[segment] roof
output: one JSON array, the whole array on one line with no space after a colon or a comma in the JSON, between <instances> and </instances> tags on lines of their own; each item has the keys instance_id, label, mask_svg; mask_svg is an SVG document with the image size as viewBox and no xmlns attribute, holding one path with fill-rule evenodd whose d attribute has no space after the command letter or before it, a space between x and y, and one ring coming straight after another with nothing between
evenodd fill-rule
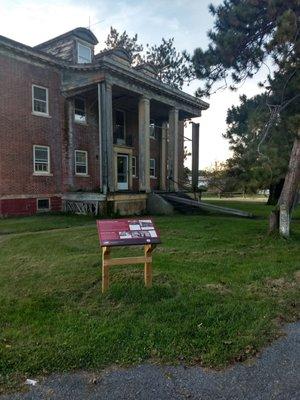
<instances>
[{"instance_id":1,"label":"roof","mask_svg":"<svg viewBox=\"0 0 300 400\"><path fill-rule=\"evenodd\" d=\"M51 41L49 41L34 47L28 46L0 35L0 47L13 52L27 58L42 62L62 70L76 71L80 72L105 70L114 73L121 74L140 84L145 85L154 90L159 91L174 97L201 109L206 109L210 106L207 102L172 87L160 81L144 71L122 63L110 56L116 52L106 51L99 54L95 59L96 62L89 64L75 64L58 58L53 55L40 50L39 47ZM75 30L78 37L78 32L83 32L93 35L87 28L77 28L51 40L56 40L65 36L74 34ZM127 54L125 49L122 54L125 59ZM117 52L121 52L119 48ZM149 64L146 68L150 68Z\"/></svg>"},{"instance_id":2,"label":"roof","mask_svg":"<svg viewBox=\"0 0 300 400\"><path fill-rule=\"evenodd\" d=\"M158 74L158 71L156 67L153 63L148 62L146 63L140 64L135 67L135 69L140 70L146 73L149 73L155 76L156 75Z\"/></svg>"},{"instance_id":3,"label":"roof","mask_svg":"<svg viewBox=\"0 0 300 400\"><path fill-rule=\"evenodd\" d=\"M131 58L129 53L125 48L121 47L116 47L112 49L107 49L103 50L97 54L96 54L94 58L97 60L104 56L114 55L125 60L129 62L131 61Z\"/></svg>"},{"instance_id":4,"label":"roof","mask_svg":"<svg viewBox=\"0 0 300 400\"><path fill-rule=\"evenodd\" d=\"M96 37L89 29L83 27L79 27L72 30L58 36L40 44L34 47L36 49L44 48L46 46L53 43L70 36L75 36L91 44L95 45L99 42L98 41Z\"/></svg>"}]
</instances>

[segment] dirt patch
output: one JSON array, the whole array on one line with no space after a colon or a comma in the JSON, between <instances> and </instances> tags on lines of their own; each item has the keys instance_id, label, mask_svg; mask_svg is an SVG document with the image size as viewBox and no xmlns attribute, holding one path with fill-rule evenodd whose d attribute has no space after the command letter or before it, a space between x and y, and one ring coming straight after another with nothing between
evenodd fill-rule
<instances>
[{"instance_id":1,"label":"dirt patch","mask_svg":"<svg viewBox=\"0 0 300 400\"><path fill-rule=\"evenodd\" d=\"M210 290L215 291L222 294L226 294L231 293L231 291L226 285L222 284L216 284L210 283L212 284L206 284L204 287Z\"/></svg>"},{"instance_id":2,"label":"dirt patch","mask_svg":"<svg viewBox=\"0 0 300 400\"><path fill-rule=\"evenodd\" d=\"M296 288L297 284L296 281L289 281L282 277L283 278L279 278L275 279L269 278L265 279L265 283L266 287L276 292L281 291L289 290L295 288Z\"/></svg>"},{"instance_id":3,"label":"dirt patch","mask_svg":"<svg viewBox=\"0 0 300 400\"><path fill-rule=\"evenodd\" d=\"M265 278L263 282L263 288L257 283L252 283L247 285L247 290L253 293L260 293L263 291L264 293L268 292L269 293L277 294L279 293L297 289L300 285L300 271L296 271L294 274L294 279L288 280L288 279L284 277L278 278Z\"/></svg>"},{"instance_id":4,"label":"dirt patch","mask_svg":"<svg viewBox=\"0 0 300 400\"><path fill-rule=\"evenodd\" d=\"M181 254L181 251L175 248L168 248L164 247L160 246L162 247L157 247L155 250L156 253L161 253L174 254L180 252Z\"/></svg>"},{"instance_id":5,"label":"dirt patch","mask_svg":"<svg viewBox=\"0 0 300 400\"><path fill-rule=\"evenodd\" d=\"M295 280L297 285L300 285L300 270L296 271L294 274Z\"/></svg>"}]
</instances>

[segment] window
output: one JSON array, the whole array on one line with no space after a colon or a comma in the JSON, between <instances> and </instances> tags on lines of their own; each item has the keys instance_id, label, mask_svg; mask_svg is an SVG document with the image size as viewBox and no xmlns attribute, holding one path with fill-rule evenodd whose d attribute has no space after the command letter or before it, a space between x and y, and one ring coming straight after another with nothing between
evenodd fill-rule
<instances>
[{"instance_id":1,"label":"window","mask_svg":"<svg viewBox=\"0 0 300 400\"><path fill-rule=\"evenodd\" d=\"M114 142L117 144L125 144L125 136L126 132L125 125L125 112L120 110L115 110L114 117Z\"/></svg>"},{"instance_id":2,"label":"window","mask_svg":"<svg viewBox=\"0 0 300 400\"><path fill-rule=\"evenodd\" d=\"M41 174L49 174L50 172L50 148L47 146L42 146L34 145L33 147L34 169L34 173Z\"/></svg>"},{"instance_id":3,"label":"window","mask_svg":"<svg viewBox=\"0 0 300 400\"><path fill-rule=\"evenodd\" d=\"M78 175L87 175L88 171L88 164L87 159L88 161L87 152L85 151L75 150L75 173Z\"/></svg>"},{"instance_id":4,"label":"window","mask_svg":"<svg viewBox=\"0 0 300 400\"><path fill-rule=\"evenodd\" d=\"M49 211L50 209L50 202L49 198L45 198L47 199L37 199L37 210L40 211Z\"/></svg>"},{"instance_id":5,"label":"window","mask_svg":"<svg viewBox=\"0 0 300 400\"><path fill-rule=\"evenodd\" d=\"M150 120L150 138L155 139L156 139L155 125L155 121L154 120Z\"/></svg>"},{"instance_id":6,"label":"window","mask_svg":"<svg viewBox=\"0 0 300 400\"><path fill-rule=\"evenodd\" d=\"M78 48L77 46L78 52L78 63L91 63L91 55L92 57L91 49L90 47L83 45L82 44L78 43Z\"/></svg>"},{"instance_id":7,"label":"window","mask_svg":"<svg viewBox=\"0 0 300 400\"><path fill-rule=\"evenodd\" d=\"M136 157L134 156L132 156L132 177L136 177L137 173L136 175Z\"/></svg>"},{"instance_id":8,"label":"window","mask_svg":"<svg viewBox=\"0 0 300 400\"><path fill-rule=\"evenodd\" d=\"M86 123L86 113L85 100L81 98L75 98L74 106L75 110L75 116L74 114L75 120L75 122L84 123Z\"/></svg>"},{"instance_id":9,"label":"window","mask_svg":"<svg viewBox=\"0 0 300 400\"><path fill-rule=\"evenodd\" d=\"M154 159L150 159L150 177L156 177L156 160Z\"/></svg>"},{"instance_id":10,"label":"window","mask_svg":"<svg viewBox=\"0 0 300 400\"><path fill-rule=\"evenodd\" d=\"M40 86L33 85L32 88L32 112L39 115L47 115L49 114L48 105L48 89Z\"/></svg>"}]
</instances>

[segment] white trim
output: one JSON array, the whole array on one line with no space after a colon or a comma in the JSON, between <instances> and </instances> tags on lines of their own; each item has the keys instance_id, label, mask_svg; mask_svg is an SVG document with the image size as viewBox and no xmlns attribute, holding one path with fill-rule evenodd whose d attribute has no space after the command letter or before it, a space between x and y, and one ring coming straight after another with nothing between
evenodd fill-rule
<instances>
[{"instance_id":1,"label":"white trim","mask_svg":"<svg viewBox=\"0 0 300 400\"><path fill-rule=\"evenodd\" d=\"M80 150L79 149L75 150L75 175L78 176L88 176L88 152L84 150ZM85 153L85 161L86 161L85 165L86 169L86 173L77 173L76 170L77 165L76 160L76 155L77 151L79 153ZM84 165L82 164L80 163L80 165Z\"/></svg>"},{"instance_id":2,"label":"white trim","mask_svg":"<svg viewBox=\"0 0 300 400\"><path fill-rule=\"evenodd\" d=\"M156 159L154 158L150 158L150 162L149 169L150 169L149 174L150 172L150 178L156 178ZM154 161L154 168L151 168L151 160ZM154 175L151 175L151 169L154 169Z\"/></svg>"},{"instance_id":3,"label":"white trim","mask_svg":"<svg viewBox=\"0 0 300 400\"><path fill-rule=\"evenodd\" d=\"M35 84L32 84L32 114L35 115L40 116L49 117L49 91L47 87L40 86ZM34 106L34 99L35 101L34 94L34 87L46 90L46 110L45 114L44 112L35 111ZM37 100L39 100L38 98Z\"/></svg>"},{"instance_id":4,"label":"white trim","mask_svg":"<svg viewBox=\"0 0 300 400\"><path fill-rule=\"evenodd\" d=\"M33 145L33 175L38 176L51 176L53 175L49 172L51 171L50 166L50 146L40 145ZM35 156L35 150L37 147L44 148L42 149L47 149L47 164L48 166L47 171L36 171L35 166L36 161Z\"/></svg>"},{"instance_id":5,"label":"white trim","mask_svg":"<svg viewBox=\"0 0 300 400\"><path fill-rule=\"evenodd\" d=\"M82 64L90 64L92 61L92 51L90 47L81 43L78 40L77 43L77 63ZM79 48L80 46L83 47L87 48L89 50L90 54L90 60L87 62L80 62L79 59Z\"/></svg>"},{"instance_id":6,"label":"white trim","mask_svg":"<svg viewBox=\"0 0 300 400\"><path fill-rule=\"evenodd\" d=\"M117 164L116 172L117 176L117 190L128 190L129 188L130 173L129 168L129 155L127 154L117 153L117 160L116 158ZM119 157L126 158L126 171L125 175L127 180L125 181L127 182L119 182L118 179L118 158L121 158Z\"/></svg>"},{"instance_id":7,"label":"white trim","mask_svg":"<svg viewBox=\"0 0 300 400\"><path fill-rule=\"evenodd\" d=\"M36 198L36 208L37 212L47 212L51 210L51 198L46 197L42 197L40 198ZM41 200L48 200L49 207L47 208L45 208L39 209L38 204L38 202Z\"/></svg>"},{"instance_id":8,"label":"white trim","mask_svg":"<svg viewBox=\"0 0 300 400\"><path fill-rule=\"evenodd\" d=\"M52 117L52 116L44 114L40 114L35 112L31 112L31 115L39 117L42 116L42 117L51 119Z\"/></svg>"}]
</instances>

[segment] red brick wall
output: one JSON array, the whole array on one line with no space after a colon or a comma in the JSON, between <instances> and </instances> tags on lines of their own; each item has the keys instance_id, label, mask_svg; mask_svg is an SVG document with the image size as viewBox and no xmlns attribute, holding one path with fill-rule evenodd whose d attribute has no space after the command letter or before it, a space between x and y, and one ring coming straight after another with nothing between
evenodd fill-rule
<instances>
[{"instance_id":1,"label":"red brick wall","mask_svg":"<svg viewBox=\"0 0 300 400\"><path fill-rule=\"evenodd\" d=\"M62 210L62 201L61 197L55 196L50 198L50 210L53 212L57 212Z\"/></svg>"},{"instance_id":2,"label":"red brick wall","mask_svg":"<svg viewBox=\"0 0 300 400\"><path fill-rule=\"evenodd\" d=\"M28 198L26 199L14 199L0 200L0 215L3 216L12 216L31 215L35 213L36 213L36 199L34 198Z\"/></svg>"},{"instance_id":3,"label":"red brick wall","mask_svg":"<svg viewBox=\"0 0 300 400\"><path fill-rule=\"evenodd\" d=\"M0 54L1 82L0 111L0 157L1 163L0 168L0 195L26 194L61 193L61 144L64 116L63 98L60 94L60 73L53 68L25 62L10 56L4 56ZM50 165L52 176L33 176L33 145L45 145L50 146ZM32 115L32 83L49 88L49 118L41 116Z\"/></svg>"},{"instance_id":4,"label":"red brick wall","mask_svg":"<svg viewBox=\"0 0 300 400\"><path fill-rule=\"evenodd\" d=\"M0 216L14 216L31 215L37 213L37 198L22 198L18 199L6 199L0 200ZM55 212L61 211L62 207L62 202L60 197L55 196L50 198L50 211Z\"/></svg>"},{"instance_id":5,"label":"red brick wall","mask_svg":"<svg viewBox=\"0 0 300 400\"><path fill-rule=\"evenodd\" d=\"M68 118L65 98L61 94L61 72L53 66L49 66L30 60L25 60L10 53L5 54L0 52L1 89L0 102L0 194L1 208L0 213L18 215L31 214L36 212L36 198L44 195L52 198L52 207L54 211L61 209L61 200L57 194L63 193L67 190L68 164L66 150L68 146ZM72 190L99 191L100 184L99 171L99 148L97 106L97 100L95 92L86 95L87 125L74 124L74 150L84 150L88 152L88 177L75 176L75 166L73 161L73 185ZM33 145L42 145L50 147L50 176L35 176L33 166ZM32 84L48 88L49 94L49 117L32 115ZM138 146L138 114L128 110L126 114L127 132L132 135L133 143L133 155L136 156L137 178L133 178L133 190L138 191L139 187L138 179L139 173ZM156 179L151 179L151 189L159 189L160 165L160 135L157 140L150 139L150 157L156 159ZM5 196L10 196L11 200L7 200Z\"/></svg>"},{"instance_id":6,"label":"red brick wall","mask_svg":"<svg viewBox=\"0 0 300 400\"><path fill-rule=\"evenodd\" d=\"M60 72L54 68L18 59L11 55L0 55L0 63L2 76L1 85L0 112L0 152L1 166L0 195L35 195L61 193L67 190L68 174L67 160L68 136L68 119L65 99L60 95L61 77ZM82 125L74 122L74 149L88 151L88 177L75 176L75 166L73 161L73 185L72 190L99 191L100 184L99 169L99 145L97 113L97 104L94 93L85 97L87 114L87 125ZM51 176L34 176L33 171L33 145L44 145L50 147L50 170ZM32 115L32 84L48 87L49 93L49 118L41 116ZM26 202L17 200L17 204L27 204L23 206L28 209L28 214L35 211L30 205L30 199ZM137 114L133 117L135 121L134 136L138 138ZM135 146L135 152L139 151L137 140ZM7 207L6 200L3 207ZM137 179L135 180L138 187Z\"/></svg>"},{"instance_id":7,"label":"red brick wall","mask_svg":"<svg viewBox=\"0 0 300 400\"><path fill-rule=\"evenodd\" d=\"M98 193L100 189L99 160L99 135L97 111L98 113L96 98L92 96L87 96L85 97L87 115L86 116L86 124L82 124L74 122L74 150L83 150L88 152L88 176L75 176L75 163L74 166L74 190L97 191Z\"/></svg>"}]
</instances>

